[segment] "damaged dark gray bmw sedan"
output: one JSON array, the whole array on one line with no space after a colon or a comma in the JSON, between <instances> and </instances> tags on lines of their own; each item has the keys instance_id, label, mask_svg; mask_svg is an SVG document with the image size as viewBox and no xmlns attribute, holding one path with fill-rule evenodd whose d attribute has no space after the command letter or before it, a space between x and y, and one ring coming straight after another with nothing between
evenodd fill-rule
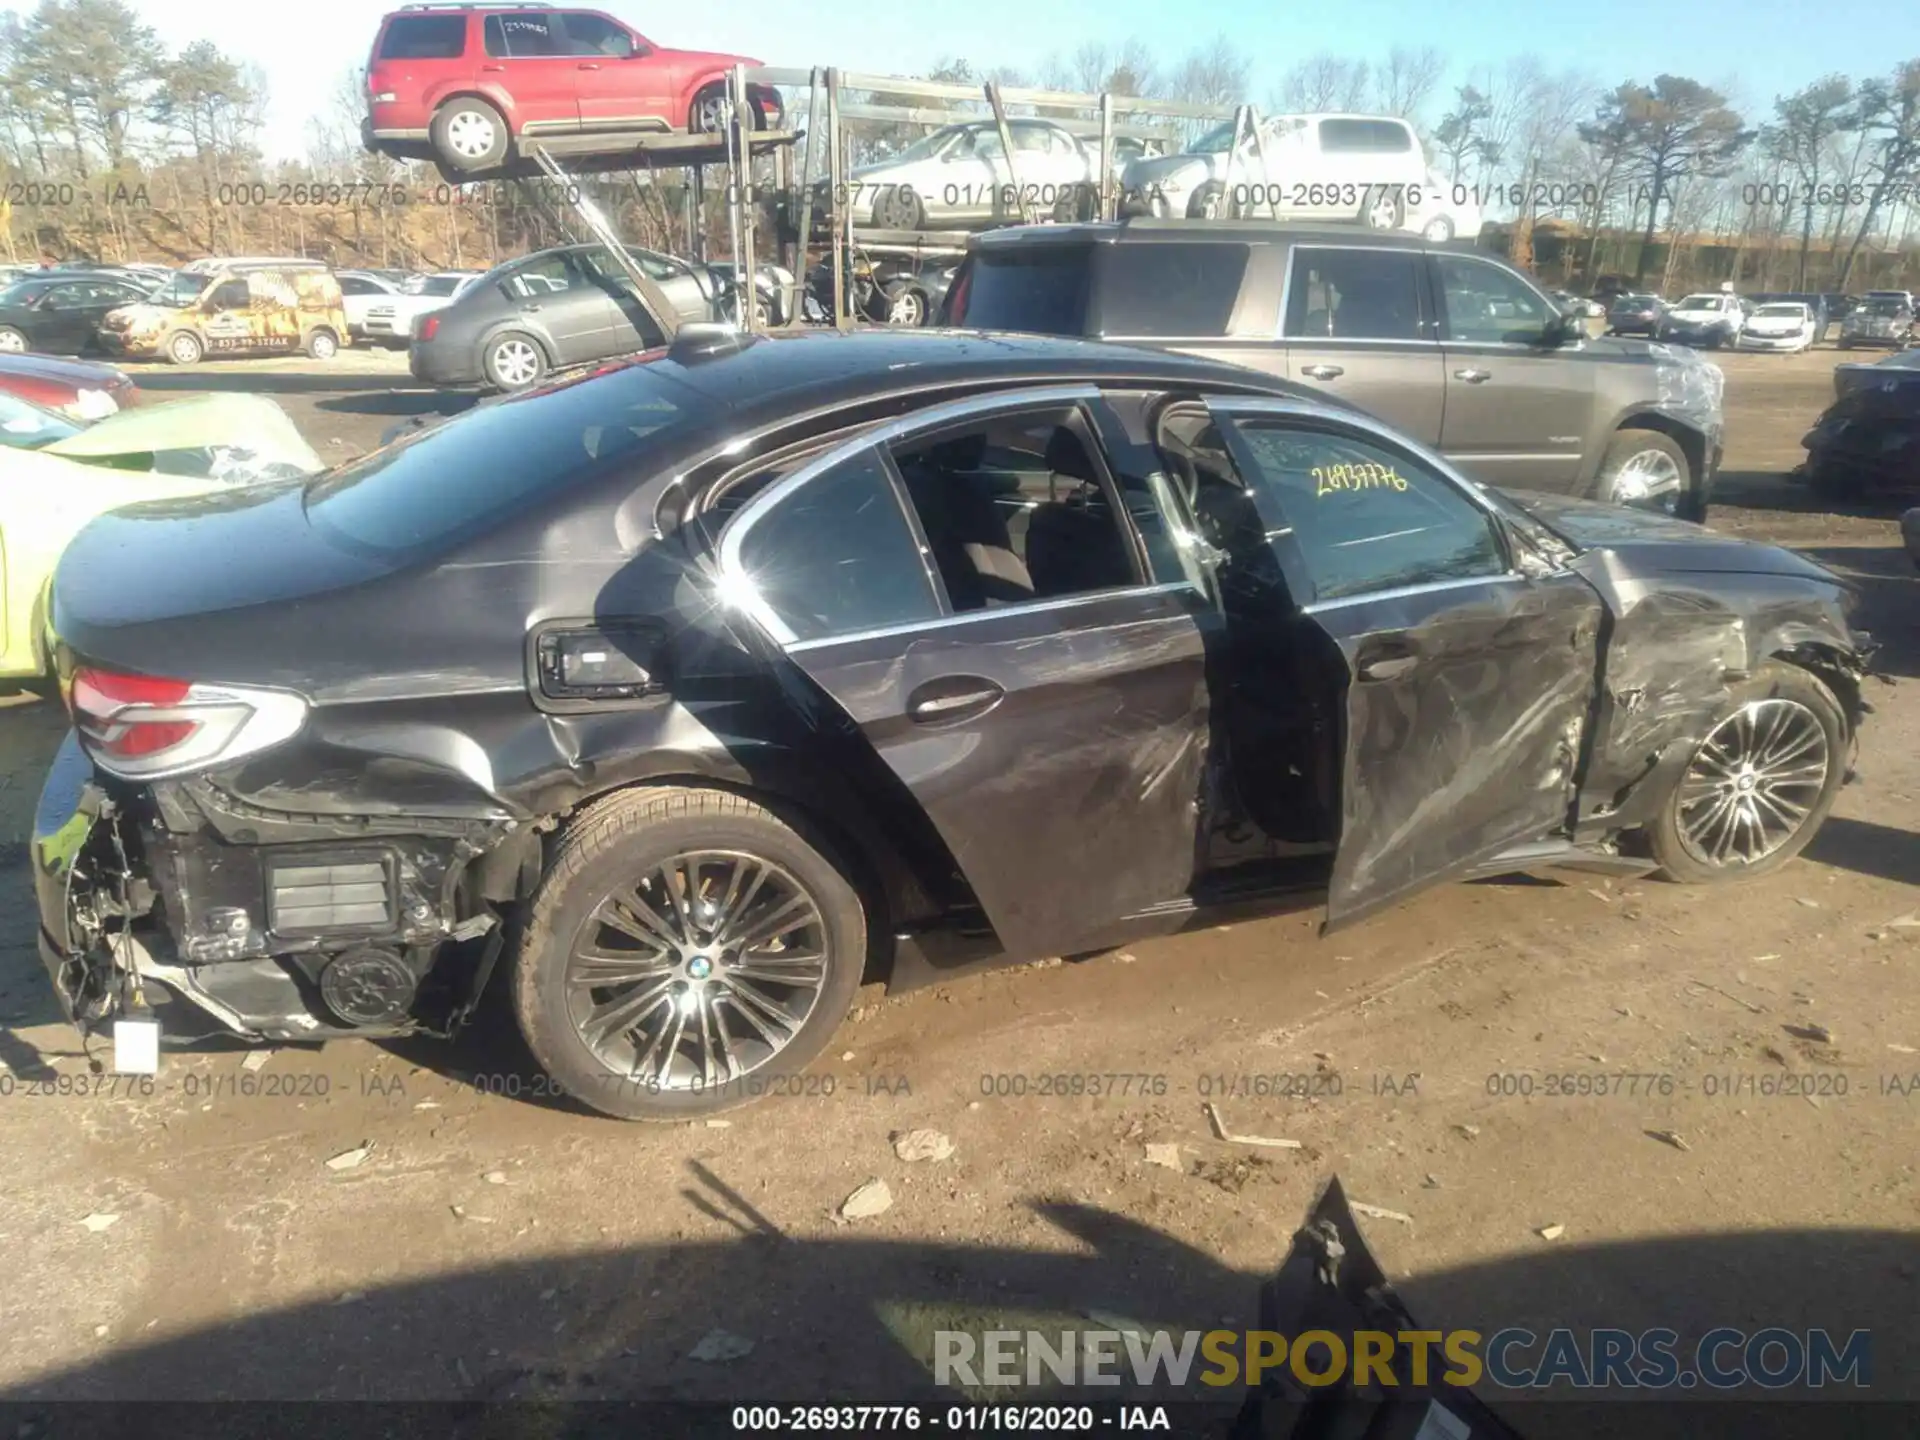
<instances>
[{"instance_id":1,"label":"damaged dark gray bmw sedan","mask_svg":"<svg viewBox=\"0 0 1920 1440\"><path fill-rule=\"evenodd\" d=\"M1321 903L1338 926L1441 882L1555 864L1707 882L1765 873L1803 849L1852 767L1866 649L1839 580L1796 555L1651 514L1481 488L1376 421L1278 380L1204 360L1075 341L918 331L747 340L692 328L671 349L568 377L432 429L316 479L114 512L80 534L59 568L50 618L74 728L45 787L34 840L43 956L76 1024L155 1023L169 1042L217 1032L260 1042L454 1031L497 974L539 1063L580 1101L616 1117L684 1120L786 1088L827 1042L864 977L906 987L981 964L1082 952L1161 932Z\"/></svg>"}]
</instances>

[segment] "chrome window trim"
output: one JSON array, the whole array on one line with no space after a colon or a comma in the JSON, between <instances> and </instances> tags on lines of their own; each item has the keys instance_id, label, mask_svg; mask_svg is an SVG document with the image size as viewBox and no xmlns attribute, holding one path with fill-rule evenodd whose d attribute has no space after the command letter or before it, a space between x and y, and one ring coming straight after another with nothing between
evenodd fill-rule
<instances>
[{"instance_id":1,"label":"chrome window trim","mask_svg":"<svg viewBox=\"0 0 1920 1440\"><path fill-rule=\"evenodd\" d=\"M764 601L743 570L739 555L744 538L770 509L824 473L870 449L879 449L918 431L1003 410L1055 404L1084 404L1100 398L1099 386L1083 382L977 395L932 406L878 425L815 458L749 501L730 521L720 536L718 564L722 600L746 612L784 649L804 644ZM897 504L900 500L898 483L892 479L890 462L883 452L882 458ZM917 531L909 513L909 536ZM933 622L919 621L906 628L915 628Z\"/></svg>"},{"instance_id":2,"label":"chrome window trim","mask_svg":"<svg viewBox=\"0 0 1920 1440\"><path fill-rule=\"evenodd\" d=\"M795 641L785 646L790 653L801 653L833 646L912 633L924 634L1005 617L1061 610L1100 602L1190 591L1204 600L1204 596L1192 582L1180 581L1112 588L1040 601L1018 603L950 614L931 621L906 622L809 640Z\"/></svg>"},{"instance_id":3,"label":"chrome window trim","mask_svg":"<svg viewBox=\"0 0 1920 1440\"><path fill-rule=\"evenodd\" d=\"M1457 578L1396 587L1313 602L1300 607L1300 614L1311 615L1366 604L1389 601L1471 587L1527 581L1528 577L1519 570L1510 570L1496 575Z\"/></svg>"}]
</instances>

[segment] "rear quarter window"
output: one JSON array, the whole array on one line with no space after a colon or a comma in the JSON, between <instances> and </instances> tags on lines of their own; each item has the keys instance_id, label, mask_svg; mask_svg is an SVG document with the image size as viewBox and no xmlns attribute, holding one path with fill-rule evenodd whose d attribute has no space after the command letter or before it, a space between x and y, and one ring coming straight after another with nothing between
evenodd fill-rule
<instances>
[{"instance_id":1,"label":"rear quarter window","mask_svg":"<svg viewBox=\"0 0 1920 1440\"><path fill-rule=\"evenodd\" d=\"M377 58L384 60L434 59L457 59L464 54L468 21L465 14L397 16L389 22L381 41Z\"/></svg>"},{"instance_id":2,"label":"rear quarter window","mask_svg":"<svg viewBox=\"0 0 1920 1440\"><path fill-rule=\"evenodd\" d=\"M948 323L966 328L1064 336L1083 336L1086 331L1092 257L1092 245L1049 245L977 251L955 282Z\"/></svg>"},{"instance_id":3,"label":"rear quarter window","mask_svg":"<svg viewBox=\"0 0 1920 1440\"><path fill-rule=\"evenodd\" d=\"M1248 263L1249 245L1156 243L1111 245L1102 258L1099 313L1101 334L1131 337L1209 337L1226 335Z\"/></svg>"},{"instance_id":4,"label":"rear quarter window","mask_svg":"<svg viewBox=\"0 0 1920 1440\"><path fill-rule=\"evenodd\" d=\"M546 393L493 403L315 479L306 491L306 513L313 524L351 550L382 555L425 555L463 540L581 484L625 468L645 479L649 452L693 413L711 409L695 392L643 365L610 376L578 381Z\"/></svg>"},{"instance_id":5,"label":"rear quarter window","mask_svg":"<svg viewBox=\"0 0 1920 1440\"><path fill-rule=\"evenodd\" d=\"M1331 119L1320 122L1320 143L1323 153L1404 153L1413 149L1411 133L1403 125L1387 120L1361 119Z\"/></svg>"}]
</instances>

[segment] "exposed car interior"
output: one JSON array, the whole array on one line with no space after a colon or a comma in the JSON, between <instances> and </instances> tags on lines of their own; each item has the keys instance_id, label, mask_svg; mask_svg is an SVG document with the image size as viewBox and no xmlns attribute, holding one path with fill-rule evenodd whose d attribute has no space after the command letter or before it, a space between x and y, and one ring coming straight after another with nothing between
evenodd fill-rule
<instances>
[{"instance_id":1,"label":"exposed car interior","mask_svg":"<svg viewBox=\"0 0 1920 1440\"><path fill-rule=\"evenodd\" d=\"M1140 582L1116 509L1073 410L1022 413L969 424L896 447L894 456L954 610L960 612L1129 586Z\"/></svg>"}]
</instances>

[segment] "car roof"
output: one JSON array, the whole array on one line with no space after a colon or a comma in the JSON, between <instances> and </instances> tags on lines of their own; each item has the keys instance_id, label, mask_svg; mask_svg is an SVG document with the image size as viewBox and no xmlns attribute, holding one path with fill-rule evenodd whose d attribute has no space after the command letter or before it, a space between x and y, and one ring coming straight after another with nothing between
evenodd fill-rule
<instances>
[{"instance_id":1,"label":"car roof","mask_svg":"<svg viewBox=\"0 0 1920 1440\"><path fill-rule=\"evenodd\" d=\"M975 235L968 242L972 249L998 249L1026 245L1082 243L1154 242L1180 240L1196 243L1246 243L1250 241L1310 244L1364 244L1371 247L1470 253L1495 260L1502 258L1479 249L1470 241L1432 242L1413 232L1376 230L1357 223L1304 223L1268 220L1226 220L1201 223L1184 219L1131 218L1117 221L1011 226Z\"/></svg>"},{"instance_id":2,"label":"car roof","mask_svg":"<svg viewBox=\"0 0 1920 1440\"><path fill-rule=\"evenodd\" d=\"M994 332L874 327L842 331L822 330L744 338L739 348L677 358L672 350L659 350L594 367L584 381L639 366L652 366L744 420L797 415L883 394L974 386L989 389L1026 383L1133 382L1321 401L1333 413L1349 408L1308 388L1236 365L1153 349L1077 339Z\"/></svg>"}]
</instances>

